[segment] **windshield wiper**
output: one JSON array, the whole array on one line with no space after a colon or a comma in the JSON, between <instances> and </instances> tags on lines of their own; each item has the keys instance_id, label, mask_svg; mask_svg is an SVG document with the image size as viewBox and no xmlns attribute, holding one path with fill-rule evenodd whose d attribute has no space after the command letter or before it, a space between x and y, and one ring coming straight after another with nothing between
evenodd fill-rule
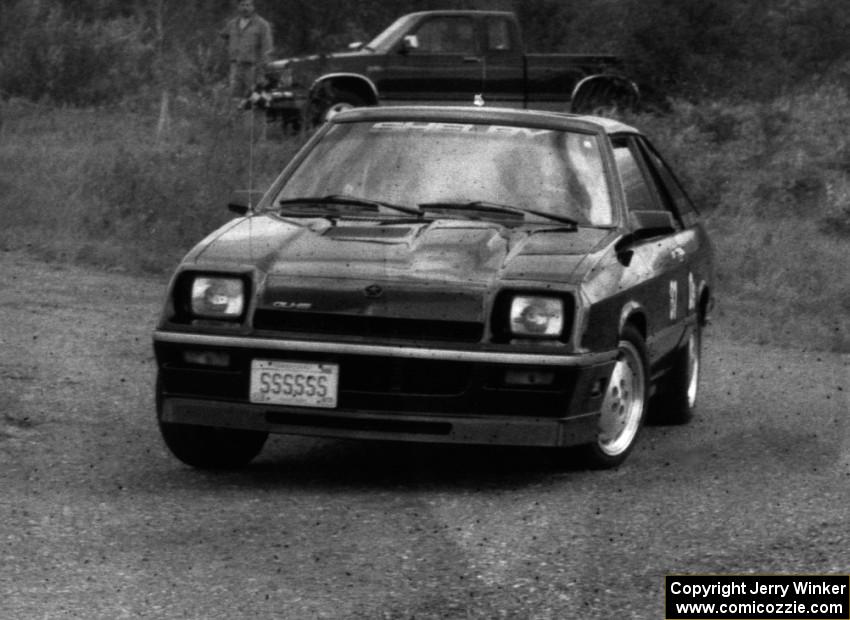
<instances>
[{"instance_id":1,"label":"windshield wiper","mask_svg":"<svg viewBox=\"0 0 850 620\"><path fill-rule=\"evenodd\" d=\"M424 211L431 211L454 210L498 214L503 214L523 216L526 214L531 214L561 223L577 227L579 223L575 220L566 216L557 215L533 209L523 208L491 202L477 200L475 201L461 201L455 202L449 201L428 203L424 203L417 205Z\"/></svg>"},{"instance_id":2,"label":"windshield wiper","mask_svg":"<svg viewBox=\"0 0 850 620\"><path fill-rule=\"evenodd\" d=\"M331 195L311 197L302 197L279 200L276 204L279 206L299 204L347 205L367 208L369 212L378 212L380 207L382 207L401 212L406 214L421 215L422 211L418 208L404 205L400 205L378 200L369 199L343 194L331 194Z\"/></svg>"}]
</instances>

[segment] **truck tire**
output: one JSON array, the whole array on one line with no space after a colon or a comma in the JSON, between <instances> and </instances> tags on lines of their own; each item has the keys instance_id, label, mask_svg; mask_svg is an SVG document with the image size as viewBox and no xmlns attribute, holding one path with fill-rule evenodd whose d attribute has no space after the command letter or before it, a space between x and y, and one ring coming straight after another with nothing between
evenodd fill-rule
<instances>
[{"instance_id":1,"label":"truck tire","mask_svg":"<svg viewBox=\"0 0 850 620\"><path fill-rule=\"evenodd\" d=\"M320 101L314 103L315 112L313 118L315 124L321 124L329 120L338 113L348 109L365 106L366 102L358 95L352 92L344 90L335 90L330 98Z\"/></svg>"},{"instance_id":2,"label":"truck tire","mask_svg":"<svg viewBox=\"0 0 850 620\"><path fill-rule=\"evenodd\" d=\"M609 115L612 110L628 110L636 107L641 96L635 84L628 80L619 76L609 75L597 75L585 78L577 85L572 95L570 106L570 112L577 114L587 114L601 116Z\"/></svg>"}]
</instances>

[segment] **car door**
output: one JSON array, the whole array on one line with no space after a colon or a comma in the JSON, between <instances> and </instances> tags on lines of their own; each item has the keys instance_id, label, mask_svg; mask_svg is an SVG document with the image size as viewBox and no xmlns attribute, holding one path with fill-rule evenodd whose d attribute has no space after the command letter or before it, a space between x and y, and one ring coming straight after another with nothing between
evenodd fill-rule
<instances>
[{"instance_id":1,"label":"car door","mask_svg":"<svg viewBox=\"0 0 850 620\"><path fill-rule=\"evenodd\" d=\"M641 281L635 288L636 299L645 310L647 325L647 343L650 361L654 364L678 345L683 337L686 326L696 313L696 286L693 273L693 260L698 251L699 239L676 203L672 189L666 186L664 178L670 171L661 168L661 160L643 138L635 135L623 135L612 138L615 158L630 217L633 222L647 221L647 214L668 213L669 217L666 224L655 229L635 229L637 238L633 245L635 267L641 274Z\"/></svg>"},{"instance_id":2,"label":"car door","mask_svg":"<svg viewBox=\"0 0 850 620\"><path fill-rule=\"evenodd\" d=\"M439 15L424 19L405 38L409 42L391 54L378 85L385 103L412 101L427 103L472 103L475 94L483 92L484 66L477 39L474 19L469 16L451 16Z\"/></svg>"}]
</instances>

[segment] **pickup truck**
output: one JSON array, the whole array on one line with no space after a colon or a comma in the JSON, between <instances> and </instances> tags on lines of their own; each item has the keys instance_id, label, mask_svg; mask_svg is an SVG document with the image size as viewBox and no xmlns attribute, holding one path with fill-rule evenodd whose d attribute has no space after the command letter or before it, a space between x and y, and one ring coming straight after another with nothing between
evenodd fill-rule
<instances>
[{"instance_id":1,"label":"pickup truck","mask_svg":"<svg viewBox=\"0 0 850 620\"><path fill-rule=\"evenodd\" d=\"M511 12L467 10L443 10L410 13L399 18L367 44L353 44L347 52L281 59L268 64L269 96L267 105L270 115L281 118L285 124L319 124L344 109L363 106L418 104L430 105L467 104L560 111L587 112L606 107L634 105L640 96L636 85L617 71L618 58L608 55L543 54L525 52L517 17Z\"/></svg>"}]
</instances>

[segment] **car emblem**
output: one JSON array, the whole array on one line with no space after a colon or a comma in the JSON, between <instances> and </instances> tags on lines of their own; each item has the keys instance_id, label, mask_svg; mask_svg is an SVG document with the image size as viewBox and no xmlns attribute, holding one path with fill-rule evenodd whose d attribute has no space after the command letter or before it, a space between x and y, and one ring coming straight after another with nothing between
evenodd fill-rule
<instances>
[{"instance_id":1,"label":"car emblem","mask_svg":"<svg viewBox=\"0 0 850 620\"><path fill-rule=\"evenodd\" d=\"M365 297L372 298L378 298L383 295L383 291L382 287L376 284L368 285L364 290Z\"/></svg>"},{"instance_id":2,"label":"car emblem","mask_svg":"<svg viewBox=\"0 0 850 620\"><path fill-rule=\"evenodd\" d=\"M280 301L275 301L272 305L276 308L280 309L289 310L308 310L312 308L313 304L309 302Z\"/></svg>"}]
</instances>

